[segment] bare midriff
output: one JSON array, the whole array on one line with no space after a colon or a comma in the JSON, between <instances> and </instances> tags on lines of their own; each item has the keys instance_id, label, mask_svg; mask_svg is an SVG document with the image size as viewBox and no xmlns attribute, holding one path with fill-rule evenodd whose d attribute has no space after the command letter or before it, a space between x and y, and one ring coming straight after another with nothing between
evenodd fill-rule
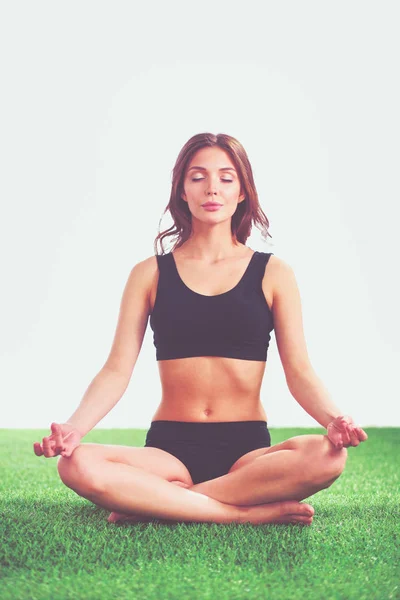
<instances>
[{"instance_id":1,"label":"bare midriff","mask_svg":"<svg viewBox=\"0 0 400 600\"><path fill-rule=\"evenodd\" d=\"M260 391L267 362L214 356L200 356L158 361L162 392L161 402L152 419L194 422L214 422L268 420L260 399ZM205 265L199 261L182 257L179 249L173 252L178 272L185 285L197 293L207 296L211 296L223 293L233 288L241 278L250 261L253 251L242 244L235 259L227 259L216 265ZM150 294L150 314L153 309L156 297L158 278L158 269L156 264ZM269 285L263 281L263 289L268 305L272 307L272 287L269 276ZM273 255L266 268L267 273Z\"/></svg>"}]
</instances>

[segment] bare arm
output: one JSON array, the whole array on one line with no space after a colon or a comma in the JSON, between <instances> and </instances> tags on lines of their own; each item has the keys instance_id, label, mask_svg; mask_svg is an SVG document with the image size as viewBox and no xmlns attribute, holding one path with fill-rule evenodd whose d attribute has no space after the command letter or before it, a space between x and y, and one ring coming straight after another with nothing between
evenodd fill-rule
<instances>
[{"instance_id":1,"label":"bare arm","mask_svg":"<svg viewBox=\"0 0 400 600\"><path fill-rule=\"evenodd\" d=\"M129 384L129 377L117 371L114 371L104 366L94 378L88 387L77 409L66 422L73 426L83 437L107 414L108 414L121 398Z\"/></svg>"},{"instance_id":2,"label":"bare arm","mask_svg":"<svg viewBox=\"0 0 400 600\"><path fill-rule=\"evenodd\" d=\"M156 267L155 256L134 265L129 275L122 297L118 322L112 347L108 359L100 371L94 378L87 389L78 407L66 423L60 424L52 422L51 427L51 435L44 437L42 443L34 441L33 448L37 456L53 457L60 454L69 457L85 435L113 408L123 395L128 385L141 348L149 316L149 300L152 278Z\"/></svg>"},{"instance_id":3,"label":"bare arm","mask_svg":"<svg viewBox=\"0 0 400 600\"><path fill-rule=\"evenodd\" d=\"M320 379L312 368L291 375L287 381L289 389L292 395L305 411L310 415L321 425L326 429L330 422L343 413L333 402L327 390Z\"/></svg>"},{"instance_id":4,"label":"bare arm","mask_svg":"<svg viewBox=\"0 0 400 600\"><path fill-rule=\"evenodd\" d=\"M334 404L327 390L313 368L309 358L304 334L300 295L293 269L285 262L274 257L274 265L273 314L276 339L289 390L298 403L320 424L328 430L328 437L338 448L350 445L358 445L361 441L365 441L368 436L361 428L355 426L351 417L343 415L342 411Z\"/></svg>"},{"instance_id":5,"label":"bare arm","mask_svg":"<svg viewBox=\"0 0 400 600\"><path fill-rule=\"evenodd\" d=\"M125 286L121 301L118 322L111 350L105 364L89 385L77 409L67 421L71 425L84 436L116 405L123 395L127 388L142 345L148 321L149 309L149 295L152 273L152 259L147 259L135 265L132 269Z\"/></svg>"}]
</instances>

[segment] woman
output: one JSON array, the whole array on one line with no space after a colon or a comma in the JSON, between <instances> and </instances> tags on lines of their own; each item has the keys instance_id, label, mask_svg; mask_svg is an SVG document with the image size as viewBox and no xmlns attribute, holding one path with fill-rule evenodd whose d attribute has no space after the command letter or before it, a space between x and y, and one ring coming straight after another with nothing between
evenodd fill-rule
<instances>
[{"instance_id":1,"label":"woman","mask_svg":"<svg viewBox=\"0 0 400 600\"><path fill-rule=\"evenodd\" d=\"M233 136L205 134L194 135L182 149L175 164L169 207L176 228L159 234L156 239L176 234L178 239L171 253L158 254L134 265L123 293L118 323L110 355L90 385L76 411L65 424L51 424L51 435L34 444L35 454L50 457L61 455L57 468L63 482L80 495L113 512L107 520L165 520L228 523L312 523L314 511L311 505L299 501L331 485L344 470L348 448L366 440L368 435L334 405L310 364L303 332L300 297L292 268L272 253L254 252L245 245L254 221L268 234L269 222L260 207L249 160L241 144ZM162 400L152 420L144 448L86 443L80 440L105 416L124 394L139 354L149 317L162 385ZM260 390L265 369L268 345L273 328L289 389L297 401L328 432L324 435L301 435L271 446L266 414L260 400ZM218 203L218 207L206 207L210 203Z\"/></svg>"}]
</instances>

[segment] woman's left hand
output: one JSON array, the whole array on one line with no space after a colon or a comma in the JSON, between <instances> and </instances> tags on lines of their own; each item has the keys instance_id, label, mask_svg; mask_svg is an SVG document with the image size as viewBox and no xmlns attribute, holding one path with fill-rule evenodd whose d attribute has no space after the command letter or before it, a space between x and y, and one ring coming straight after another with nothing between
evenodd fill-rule
<instances>
[{"instance_id":1,"label":"woman's left hand","mask_svg":"<svg viewBox=\"0 0 400 600\"><path fill-rule=\"evenodd\" d=\"M358 446L360 442L368 439L368 436L364 430L360 427L355 426L353 419L349 416L338 416L327 425L327 434L329 439L335 447L335 448L340 450L344 447L353 446Z\"/></svg>"}]
</instances>

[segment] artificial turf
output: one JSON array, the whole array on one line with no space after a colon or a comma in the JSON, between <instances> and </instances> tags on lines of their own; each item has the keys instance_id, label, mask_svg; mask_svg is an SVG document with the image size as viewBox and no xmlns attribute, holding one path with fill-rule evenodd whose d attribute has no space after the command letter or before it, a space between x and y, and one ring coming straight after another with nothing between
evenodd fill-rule
<instances>
[{"instance_id":1,"label":"artificial turf","mask_svg":"<svg viewBox=\"0 0 400 600\"><path fill-rule=\"evenodd\" d=\"M370 438L355 448L350 447L345 470L332 486L306 499L316 509L312 525L269 525L163 522L110 524L106 521L109 512L80 497L62 483L58 475L56 458L35 457L32 444L49 434L49 430L0 430L0 533L0 600L126 599L179 600L293 599L400 599L399 512L400 428L364 428ZM139 446L144 446L146 430L110 430L94 429L82 441ZM272 445L296 435L327 432L321 428L303 429L271 428Z\"/></svg>"}]
</instances>

